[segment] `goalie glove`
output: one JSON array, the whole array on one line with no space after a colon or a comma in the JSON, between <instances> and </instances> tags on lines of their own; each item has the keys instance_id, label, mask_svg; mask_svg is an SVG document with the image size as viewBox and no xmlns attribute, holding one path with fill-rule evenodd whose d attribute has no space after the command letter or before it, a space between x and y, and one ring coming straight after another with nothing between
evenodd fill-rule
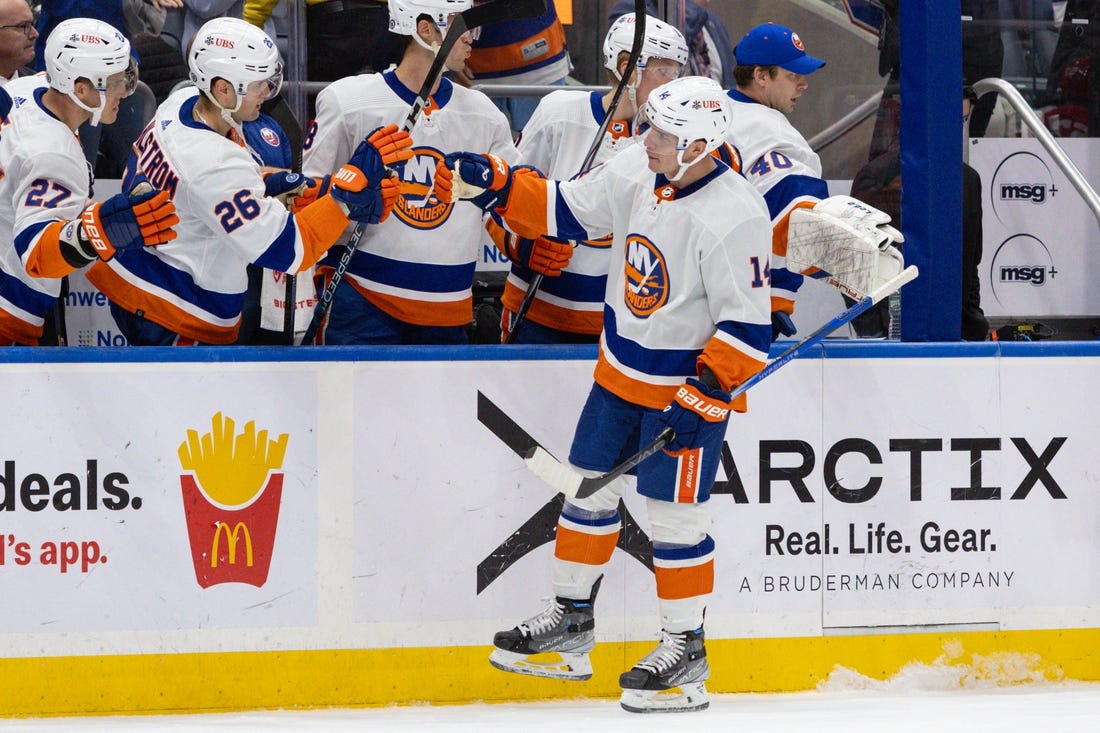
<instances>
[{"instance_id":1,"label":"goalie glove","mask_svg":"<svg viewBox=\"0 0 1100 733\"><path fill-rule=\"evenodd\" d=\"M523 238L509 232L505 238L506 256L515 263L547 277L559 277L571 259L574 248L571 244L542 237L534 239Z\"/></svg>"},{"instance_id":2,"label":"goalie glove","mask_svg":"<svg viewBox=\"0 0 1100 733\"><path fill-rule=\"evenodd\" d=\"M467 200L487 212L506 204L512 178L512 171L506 161L492 154L485 155L463 152L447 154L437 165L434 179L435 195L441 202L448 203L457 200Z\"/></svg>"},{"instance_id":3,"label":"goalie glove","mask_svg":"<svg viewBox=\"0 0 1100 733\"><path fill-rule=\"evenodd\" d=\"M168 192L158 192L146 183L141 183L128 194L117 194L103 202L92 204L85 209L79 219L66 223L59 238L67 247L63 247L63 255L70 264L81 266L97 259L108 260L118 251L166 243L176 238L177 234L172 227L180 222ZM76 263L75 258L84 260Z\"/></svg>"}]
</instances>

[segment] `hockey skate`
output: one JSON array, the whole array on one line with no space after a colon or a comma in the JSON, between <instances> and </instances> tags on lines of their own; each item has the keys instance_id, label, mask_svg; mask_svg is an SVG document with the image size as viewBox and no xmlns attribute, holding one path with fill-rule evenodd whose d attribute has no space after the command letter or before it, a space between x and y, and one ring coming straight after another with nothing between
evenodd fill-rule
<instances>
[{"instance_id":1,"label":"hockey skate","mask_svg":"<svg viewBox=\"0 0 1100 733\"><path fill-rule=\"evenodd\" d=\"M594 648L594 600L600 584L598 579L588 600L577 600L558 597L551 599L546 609L511 630L498 632L494 636L494 650L490 656L490 664L503 671L557 679L582 681L592 678L592 669L588 654Z\"/></svg>"},{"instance_id":2,"label":"hockey skate","mask_svg":"<svg viewBox=\"0 0 1100 733\"><path fill-rule=\"evenodd\" d=\"M710 705L704 683L709 676L709 667L706 657L703 629L699 628L693 631L670 633L662 630L658 646L631 669L620 676L620 685L623 689L620 702L622 709L636 713L665 712L687 712L704 710ZM677 687L681 690L679 695L657 695L661 692Z\"/></svg>"}]
</instances>

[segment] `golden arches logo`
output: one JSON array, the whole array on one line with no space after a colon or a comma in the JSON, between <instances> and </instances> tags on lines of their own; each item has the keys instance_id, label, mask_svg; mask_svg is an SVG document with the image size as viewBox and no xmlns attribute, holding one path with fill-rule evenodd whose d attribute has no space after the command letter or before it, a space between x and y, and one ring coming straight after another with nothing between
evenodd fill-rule
<instances>
[{"instance_id":1,"label":"golden arches logo","mask_svg":"<svg viewBox=\"0 0 1100 733\"><path fill-rule=\"evenodd\" d=\"M243 521L239 521L229 530L229 522L218 521L211 547L211 568L218 568L219 546L219 541L225 529L228 558L228 564L232 565L236 564L236 552L238 540L238 533L243 533L243 538L245 543L246 557L245 563L247 567L253 567L254 563L252 538L247 525Z\"/></svg>"}]
</instances>

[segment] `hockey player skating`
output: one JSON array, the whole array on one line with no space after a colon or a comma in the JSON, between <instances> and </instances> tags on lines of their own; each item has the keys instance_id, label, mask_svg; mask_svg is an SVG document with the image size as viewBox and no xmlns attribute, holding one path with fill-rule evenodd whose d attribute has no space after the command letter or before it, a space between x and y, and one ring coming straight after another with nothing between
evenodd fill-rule
<instances>
[{"instance_id":1,"label":"hockey player skating","mask_svg":"<svg viewBox=\"0 0 1100 733\"><path fill-rule=\"evenodd\" d=\"M567 244L541 238L529 239L506 235L501 228L488 224L494 239L513 263L502 298L503 309L502 330L506 339L534 272L545 276L521 327L510 343L563 343L596 342L601 330L610 241L605 239ZM536 167L550 178L564 180L580 173L593 139L608 112L614 93L614 88L601 96L598 92L555 91L543 97L519 139L520 162ZM631 125L640 104L644 104L652 88L679 77L688 57L688 46L678 29L647 15L643 45L631 78L627 81L626 98L619 101L592 163L605 162L632 143ZM632 12L615 20L605 37L603 47L604 65L613 84L619 83L627 65L633 42L635 17Z\"/></svg>"},{"instance_id":2,"label":"hockey player skating","mask_svg":"<svg viewBox=\"0 0 1100 733\"><path fill-rule=\"evenodd\" d=\"M23 77L10 82L7 90L15 100L0 136L0 308L0 344L37 345L43 334L45 319L56 306L62 276L94 261L110 259L115 253L165 243L175 236L172 227L178 220L166 193L118 194L104 202L88 205L93 180L75 131L85 122L111 124L118 113L120 100L132 93L138 80L128 41L116 28L97 20L80 18L59 23L45 43L46 76Z\"/></svg>"},{"instance_id":3,"label":"hockey player skating","mask_svg":"<svg viewBox=\"0 0 1100 733\"><path fill-rule=\"evenodd\" d=\"M846 196L830 198L819 157L787 118L808 86L807 76L825 65L825 61L808 55L800 37L789 28L771 22L752 28L736 46L734 76L737 86L728 93L734 104L734 113L728 139L740 150L746 176L767 202L775 233L771 266L773 337L794 335L795 329L790 317L803 277L798 268L789 269L787 259L788 237L792 216L819 219L845 218L853 212L852 199ZM890 245L901 241L901 234L889 227L876 227L890 221L890 216L864 205L859 207L881 241L883 277L895 275L902 267L900 253Z\"/></svg>"},{"instance_id":4,"label":"hockey player skating","mask_svg":"<svg viewBox=\"0 0 1100 733\"><path fill-rule=\"evenodd\" d=\"M653 89L639 117L643 140L582 177L566 182L546 180L529 170L514 171L500 159L467 153L449 155L437 171L437 188L444 197L461 196L497 213L517 234L582 240L613 234L603 333L593 386L579 420L568 460L579 473L602 474L669 426L676 434L668 448L638 465L635 488L647 499L661 628L659 645L620 678L623 708L633 712L699 710L708 706L704 682L709 674L703 631L704 610L713 586L714 543L709 534L709 492L715 477L729 412L746 410L744 396L730 404L729 390L763 368L770 342L769 288L765 275L772 237L764 200L742 177L708 153L723 143L731 114L731 102L716 81L688 76ZM558 523L553 564L554 599L546 610L496 637L491 662L503 670L563 679L588 679L592 673L588 655L594 644L594 605L603 567L612 557L620 527L619 500L636 478L623 476L586 499L566 500ZM545 652L560 653L561 663L542 664L531 656ZM680 696L656 695L679 686Z\"/></svg>"},{"instance_id":5,"label":"hockey player skating","mask_svg":"<svg viewBox=\"0 0 1100 733\"><path fill-rule=\"evenodd\" d=\"M433 194L435 165L449 150L482 149L513 161L517 154L507 119L484 94L454 84L442 77L411 131L416 141L411 160L396 169L402 185L392 218L363 234L345 275L333 295L331 310L319 336L327 344L454 344L467 342L465 326L473 320L472 285L478 250L484 236L481 212L472 205L439 201ZM403 57L395 69L382 73L351 76L332 83L317 96L317 118L311 125L304 148L303 171L315 176L346 155L367 130L404 121L423 84L452 18L473 6L473 0L390 0L390 31L409 37ZM470 52L472 33L465 33L455 45L446 61L448 68L461 68ZM318 269L325 274L331 273L339 258L331 254Z\"/></svg>"},{"instance_id":6,"label":"hockey player skating","mask_svg":"<svg viewBox=\"0 0 1100 733\"><path fill-rule=\"evenodd\" d=\"M356 141L324 193L293 214L274 195L287 193L285 175L262 177L259 159L245 144L240 124L257 118L262 103L279 89L283 70L275 44L263 31L237 18L215 18L202 26L186 58L196 87L171 94L135 143L123 187L142 181L171 194L180 217L178 240L161 247L130 252L89 270L88 279L109 298L116 323L131 344L163 345L200 343L227 344L236 341L247 284L246 265L252 263L291 274L312 266L338 239L351 220L373 224L384 218L393 201L384 196L385 165L404 159L412 140L395 129L374 131L367 140Z\"/></svg>"}]
</instances>

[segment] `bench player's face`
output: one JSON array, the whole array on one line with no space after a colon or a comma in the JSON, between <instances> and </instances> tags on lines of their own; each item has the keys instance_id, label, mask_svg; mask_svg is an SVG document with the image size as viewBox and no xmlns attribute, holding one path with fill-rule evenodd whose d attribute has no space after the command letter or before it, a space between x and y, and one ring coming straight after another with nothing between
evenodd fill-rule
<instances>
[{"instance_id":1,"label":"bench player's face","mask_svg":"<svg viewBox=\"0 0 1100 733\"><path fill-rule=\"evenodd\" d=\"M472 31L467 31L460 36L448 56L445 63L446 68L454 70L462 70L472 52L472 42L478 37L480 28ZM437 45L442 43L445 32L433 23L432 28L433 37L432 43ZM448 16L447 25L449 29L458 13L453 13Z\"/></svg>"},{"instance_id":2,"label":"bench player's face","mask_svg":"<svg viewBox=\"0 0 1100 733\"><path fill-rule=\"evenodd\" d=\"M656 58L649 58L645 68L641 70L636 94L637 106L642 106L647 99L650 92L657 87L669 81L679 78L682 72L682 65L672 60Z\"/></svg>"},{"instance_id":3,"label":"bench player's face","mask_svg":"<svg viewBox=\"0 0 1100 733\"><path fill-rule=\"evenodd\" d=\"M270 79L250 82L247 88L247 92L241 102L240 106L235 114L239 121L253 121L258 118L262 104L278 92L278 87L281 81L281 74Z\"/></svg>"},{"instance_id":4,"label":"bench player's face","mask_svg":"<svg viewBox=\"0 0 1100 733\"><path fill-rule=\"evenodd\" d=\"M111 124L116 121L121 100L129 95L133 90L133 82L136 82L136 78L131 79L131 71L122 71L107 77L107 82L102 90L105 96L103 100L104 107L100 117L100 124ZM98 104L99 90L93 88L93 93L88 96L95 97L94 102Z\"/></svg>"},{"instance_id":5,"label":"bench player's face","mask_svg":"<svg viewBox=\"0 0 1100 733\"><path fill-rule=\"evenodd\" d=\"M806 76L778 68L776 77L767 79L765 93L767 101L767 105L788 115L794 110L798 99L808 88L808 81Z\"/></svg>"},{"instance_id":6,"label":"bench player's face","mask_svg":"<svg viewBox=\"0 0 1100 733\"><path fill-rule=\"evenodd\" d=\"M647 155L649 168L652 172L668 176L676 173L679 167L678 158L679 149L677 136L663 131L650 124L645 132L643 142Z\"/></svg>"}]
</instances>

